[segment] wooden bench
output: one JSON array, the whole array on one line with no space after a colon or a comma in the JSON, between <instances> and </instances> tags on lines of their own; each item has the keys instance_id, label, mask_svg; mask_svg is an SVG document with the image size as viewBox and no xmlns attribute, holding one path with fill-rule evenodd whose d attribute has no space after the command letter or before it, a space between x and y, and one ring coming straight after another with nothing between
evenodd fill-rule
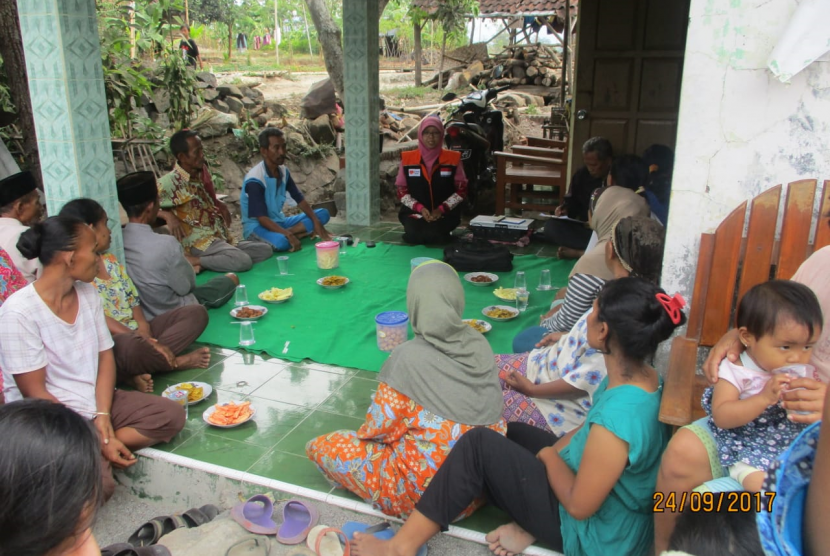
<instances>
[{"instance_id":1,"label":"wooden bench","mask_svg":"<svg viewBox=\"0 0 830 556\"><path fill-rule=\"evenodd\" d=\"M812 252L830 244L830 220L827 215L830 205L830 180L824 182L822 201L813 244L810 240L814 202L817 189L817 180L804 180L788 184L784 205L780 204L782 185L777 185L752 199L748 217L746 201L730 213L713 233L702 233L686 334L672 340L669 363L660 410L660 421L675 426L683 426L705 415L701 405L702 392L708 385L704 376L697 374L699 347L713 347L729 329L733 322L738 300L753 286L773 278L789 279ZM780 238L776 240L775 234L779 215L782 219Z\"/></svg>"},{"instance_id":2,"label":"wooden bench","mask_svg":"<svg viewBox=\"0 0 830 556\"><path fill-rule=\"evenodd\" d=\"M528 145L514 145L512 153L500 152L494 153L497 161L496 190L496 214L503 215L508 208L514 211L530 210L537 211L553 211L562 201L566 192L567 182L566 172L568 147L566 141L528 137Z\"/></svg>"}]
</instances>

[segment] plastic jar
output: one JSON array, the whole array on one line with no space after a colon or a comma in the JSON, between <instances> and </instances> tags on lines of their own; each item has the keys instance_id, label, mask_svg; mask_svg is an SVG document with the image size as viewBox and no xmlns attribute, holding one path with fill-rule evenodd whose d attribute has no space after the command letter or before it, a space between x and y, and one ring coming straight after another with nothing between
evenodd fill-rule
<instances>
[{"instance_id":1,"label":"plastic jar","mask_svg":"<svg viewBox=\"0 0 830 556\"><path fill-rule=\"evenodd\" d=\"M411 259L411 271L414 271L416 267L428 261L430 261L435 260L435 259L428 257L419 257Z\"/></svg>"},{"instance_id":2,"label":"plastic jar","mask_svg":"<svg viewBox=\"0 0 830 556\"><path fill-rule=\"evenodd\" d=\"M396 311L391 311L378 314L375 319L378 349L385 352L390 352L396 347L407 340L409 318L407 313Z\"/></svg>"},{"instance_id":3,"label":"plastic jar","mask_svg":"<svg viewBox=\"0 0 830 556\"><path fill-rule=\"evenodd\" d=\"M333 241L324 241L316 244L316 255L318 268L326 270L337 268L339 265L339 242Z\"/></svg>"}]
</instances>

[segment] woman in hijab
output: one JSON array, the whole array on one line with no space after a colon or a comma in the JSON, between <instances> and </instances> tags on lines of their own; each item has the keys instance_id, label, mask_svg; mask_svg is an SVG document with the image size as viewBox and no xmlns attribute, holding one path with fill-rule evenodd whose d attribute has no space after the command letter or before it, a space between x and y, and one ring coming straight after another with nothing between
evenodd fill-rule
<instances>
[{"instance_id":1,"label":"woman in hijab","mask_svg":"<svg viewBox=\"0 0 830 556\"><path fill-rule=\"evenodd\" d=\"M340 487L349 490L387 515L402 517L409 515L432 478L458 440L469 430L481 425L504 435L507 427L502 416L502 397L491 348L482 335L463 323L464 293L456 272L444 262L434 261L418 266L410 277L407 293L407 306L415 338L398 346L381 369L379 386L368 409L365 422L358 431L337 431L311 440L306 447L307 456L317 464L326 477ZM460 517L470 515L479 505L474 503Z\"/></svg>"},{"instance_id":2,"label":"woman in hijab","mask_svg":"<svg viewBox=\"0 0 830 556\"><path fill-rule=\"evenodd\" d=\"M445 128L437 116L428 116L421 121L418 133L419 146L417 150L403 152L400 169L396 179L397 195L401 203L399 218L404 228L403 241L412 244L429 244L444 243L450 239L450 234L460 223L461 203L465 200L467 189L467 180L461 161L460 153L441 148Z\"/></svg>"}]
</instances>

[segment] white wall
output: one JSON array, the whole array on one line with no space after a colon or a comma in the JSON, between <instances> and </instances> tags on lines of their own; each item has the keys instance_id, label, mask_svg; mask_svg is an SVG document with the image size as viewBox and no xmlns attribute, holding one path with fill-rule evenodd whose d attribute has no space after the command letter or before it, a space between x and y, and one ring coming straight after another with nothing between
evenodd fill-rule
<instances>
[{"instance_id":1,"label":"white wall","mask_svg":"<svg viewBox=\"0 0 830 556\"><path fill-rule=\"evenodd\" d=\"M808 178L830 179L830 150L827 145L830 134L830 62L815 62L786 84L779 82L765 67L768 58L798 4L795 0L692 0L681 96L675 166L662 283L667 291L691 296L700 233L713 230L727 214L742 202L777 184Z\"/></svg>"}]
</instances>

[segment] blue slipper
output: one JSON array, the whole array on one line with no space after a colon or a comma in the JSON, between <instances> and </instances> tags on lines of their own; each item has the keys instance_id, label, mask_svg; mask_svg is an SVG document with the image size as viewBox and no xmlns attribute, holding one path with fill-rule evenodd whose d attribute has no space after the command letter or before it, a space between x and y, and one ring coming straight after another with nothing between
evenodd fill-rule
<instances>
[{"instance_id":1,"label":"blue slipper","mask_svg":"<svg viewBox=\"0 0 830 556\"><path fill-rule=\"evenodd\" d=\"M353 540L355 532L370 534L379 539L388 540L394 537L395 533L389 522L384 522L374 525L369 525L364 523L349 521L344 524L341 528L342 531L350 541ZM427 556L428 552L427 544L423 544L415 556Z\"/></svg>"}]
</instances>

